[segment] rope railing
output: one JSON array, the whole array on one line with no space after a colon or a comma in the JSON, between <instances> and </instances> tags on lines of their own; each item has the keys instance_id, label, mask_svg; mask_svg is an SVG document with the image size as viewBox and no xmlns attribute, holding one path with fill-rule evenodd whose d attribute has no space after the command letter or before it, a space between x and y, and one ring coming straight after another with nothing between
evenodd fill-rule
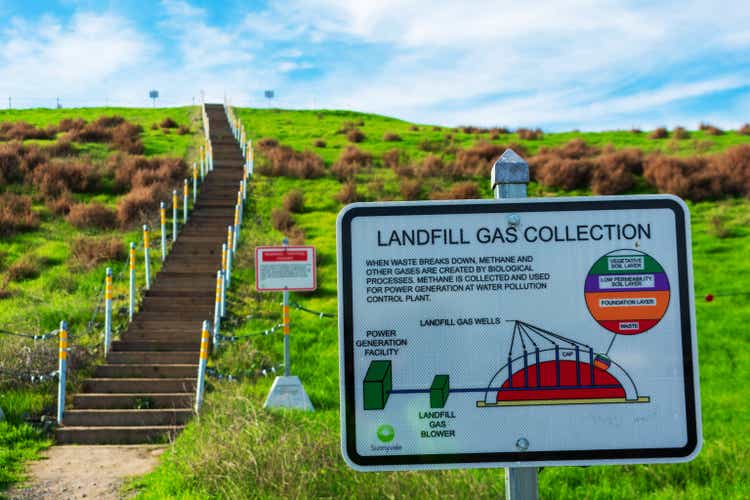
<instances>
[{"instance_id":1,"label":"rope railing","mask_svg":"<svg viewBox=\"0 0 750 500\"><path fill-rule=\"evenodd\" d=\"M59 330L57 329L51 331L43 334L33 334L17 332L1 328L0 327L0 335L4 335L30 339L35 341L40 340L45 340L56 337L59 333Z\"/></svg>"},{"instance_id":2,"label":"rope railing","mask_svg":"<svg viewBox=\"0 0 750 500\"><path fill-rule=\"evenodd\" d=\"M21 382L38 383L57 379L59 375L59 371L57 370L45 373L34 373L15 370L9 370L4 368L0 368L0 378L9 379Z\"/></svg>"},{"instance_id":3,"label":"rope railing","mask_svg":"<svg viewBox=\"0 0 750 500\"><path fill-rule=\"evenodd\" d=\"M321 319L326 318L332 318L336 317L336 314L329 313L313 310L303 306L297 302L290 302L290 306L295 309L305 312L309 314L317 316Z\"/></svg>"}]
</instances>

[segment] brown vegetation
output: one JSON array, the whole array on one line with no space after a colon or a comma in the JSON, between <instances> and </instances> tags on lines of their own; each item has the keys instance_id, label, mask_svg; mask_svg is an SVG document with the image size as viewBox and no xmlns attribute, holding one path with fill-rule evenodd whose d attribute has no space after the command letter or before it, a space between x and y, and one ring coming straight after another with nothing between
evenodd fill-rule
<instances>
[{"instance_id":1,"label":"brown vegetation","mask_svg":"<svg viewBox=\"0 0 750 500\"><path fill-rule=\"evenodd\" d=\"M70 224L79 229L85 229L89 228L98 229L113 229L116 225L117 219L117 215L115 211L99 203L80 203L71 206L66 219Z\"/></svg>"},{"instance_id":2,"label":"brown vegetation","mask_svg":"<svg viewBox=\"0 0 750 500\"><path fill-rule=\"evenodd\" d=\"M372 165L373 158L371 154L361 150L355 146L349 146L346 147L337 160L331 167L331 173L340 181L352 179L355 175L363 169L369 169Z\"/></svg>"},{"instance_id":3,"label":"brown vegetation","mask_svg":"<svg viewBox=\"0 0 750 500\"><path fill-rule=\"evenodd\" d=\"M336 195L336 199L341 203L346 205L360 200L360 196L357 190L356 182L353 180L349 180L343 184L340 190Z\"/></svg>"},{"instance_id":4,"label":"brown vegetation","mask_svg":"<svg viewBox=\"0 0 750 500\"><path fill-rule=\"evenodd\" d=\"M7 280L16 282L31 279L38 277L41 272L43 267L48 263L45 260L33 254L26 254L9 266L6 272Z\"/></svg>"},{"instance_id":5,"label":"brown vegetation","mask_svg":"<svg viewBox=\"0 0 750 500\"><path fill-rule=\"evenodd\" d=\"M650 133L648 137L651 139L664 139L668 137L668 130L664 127L660 127L655 129Z\"/></svg>"},{"instance_id":6,"label":"brown vegetation","mask_svg":"<svg viewBox=\"0 0 750 500\"><path fill-rule=\"evenodd\" d=\"M477 199L481 198L481 193L479 187L475 182L469 181L459 182L452 185L448 191L437 191L431 194L431 199L438 200L463 199Z\"/></svg>"},{"instance_id":7,"label":"brown vegetation","mask_svg":"<svg viewBox=\"0 0 750 500\"><path fill-rule=\"evenodd\" d=\"M153 185L135 187L127 194L120 199L117 206L117 219L120 225L124 228L129 227L137 223L142 224L147 222L156 214L159 207L159 203L169 196L169 191L165 189L163 184L151 184Z\"/></svg>"},{"instance_id":8,"label":"brown vegetation","mask_svg":"<svg viewBox=\"0 0 750 500\"><path fill-rule=\"evenodd\" d=\"M467 177L470 176L485 176L489 174L492 163L503 153L505 147L484 141L481 141L466 149L459 150L456 156L454 175Z\"/></svg>"},{"instance_id":9,"label":"brown vegetation","mask_svg":"<svg viewBox=\"0 0 750 500\"><path fill-rule=\"evenodd\" d=\"M0 236L9 236L21 231L36 229L39 225L39 218L32 210L32 199L28 196L7 192L0 194Z\"/></svg>"},{"instance_id":10,"label":"brown vegetation","mask_svg":"<svg viewBox=\"0 0 750 500\"><path fill-rule=\"evenodd\" d=\"M402 178L400 184L400 191L402 196L404 200L417 200L420 198L422 189L421 181L416 179Z\"/></svg>"},{"instance_id":11,"label":"brown vegetation","mask_svg":"<svg viewBox=\"0 0 750 500\"><path fill-rule=\"evenodd\" d=\"M354 143L359 143L365 140L365 134L360 130L355 128L355 129L350 130L346 135L347 136L347 140Z\"/></svg>"},{"instance_id":12,"label":"brown vegetation","mask_svg":"<svg viewBox=\"0 0 750 500\"><path fill-rule=\"evenodd\" d=\"M673 130L672 137L676 140L684 140L689 138L690 134L684 127L678 126Z\"/></svg>"},{"instance_id":13,"label":"brown vegetation","mask_svg":"<svg viewBox=\"0 0 750 500\"><path fill-rule=\"evenodd\" d=\"M746 123L740 127L737 131L738 134L745 135L750 135L750 123Z\"/></svg>"},{"instance_id":14,"label":"brown vegetation","mask_svg":"<svg viewBox=\"0 0 750 500\"><path fill-rule=\"evenodd\" d=\"M27 180L46 197L56 197L67 191L82 193L90 192L98 189L101 178L99 171L90 163L77 159L53 159L48 162L37 165L28 177Z\"/></svg>"},{"instance_id":15,"label":"brown vegetation","mask_svg":"<svg viewBox=\"0 0 750 500\"><path fill-rule=\"evenodd\" d=\"M273 227L281 232L285 232L290 230L294 226L295 222L290 213L287 209L283 208L274 208L271 213L271 222Z\"/></svg>"},{"instance_id":16,"label":"brown vegetation","mask_svg":"<svg viewBox=\"0 0 750 500\"><path fill-rule=\"evenodd\" d=\"M127 251L121 240L115 237L98 238L84 237L76 237L71 244L71 248L70 259L73 267L82 270L90 270L102 262L113 261L123 261L127 255Z\"/></svg>"},{"instance_id":17,"label":"brown vegetation","mask_svg":"<svg viewBox=\"0 0 750 500\"><path fill-rule=\"evenodd\" d=\"M539 140L543 139L544 135L541 129L537 128L537 129L520 128L515 131L521 140Z\"/></svg>"},{"instance_id":18,"label":"brown vegetation","mask_svg":"<svg viewBox=\"0 0 750 500\"><path fill-rule=\"evenodd\" d=\"M160 122L159 126L162 128L167 128L169 129L174 128L178 128L178 123L170 117L166 117Z\"/></svg>"},{"instance_id":19,"label":"brown vegetation","mask_svg":"<svg viewBox=\"0 0 750 500\"><path fill-rule=\"evenodd\" d=\"M723 135L725 132L721 129L713 125L707 123L701 122L699 126L699 129L709 135L716 136Z\"/></svg>"},{"instance_id":20,"label":"brown vegetation","mask_svg":"<svg viewBox=\"0 0 750 500\"><path fill-rule=\"evenodd\" d=\"M395 142L402 141L402 140L401 136L395 133L391 132L386 132L383 137L383 141L390 142Z\"/></svg>"},{"instance_id":21,"label":"brown vegetation","mask_svg":"<svg viewBox=\"0 0 750 500\"><path fill-rule=\"evenodd\" d=\"M297 189L295 189L290 191L284 196L283 201L283 207L288 211L294 213L301 213L304 209L304 196L303 192Z\"/></svg>"},{"instance_id":22,"label":"brown vegetation","mask_svg":"<svg viewBox=\"0 0 750 500\"><path fill-rule=\"evenodd\" d=\"M318 155L310 151L298 152L288 146L279 145L277 139L265 138L257 142L259 156L255 169L259 174L270 176L282 176L308 179L320 177L325 175L324 161Z\"/></svg>"},{"instance_id":23,"label":"brown vegetation","mask_svg":"<svg viewBox=\"0 0 750 500\"><path fill-rule=\"evenodd\" d=\"M327 146L326 141L325 141L322 139L317 139L313 142L313 146L319 148L324 148Z\"/></svg>"}]
</instances>

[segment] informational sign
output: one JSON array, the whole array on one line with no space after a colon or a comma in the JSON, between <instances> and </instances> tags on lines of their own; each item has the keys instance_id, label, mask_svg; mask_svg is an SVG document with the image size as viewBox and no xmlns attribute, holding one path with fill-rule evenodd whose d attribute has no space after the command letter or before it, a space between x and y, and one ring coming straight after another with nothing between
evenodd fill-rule
<instances>
[{"instance_id":1,"label":"informational sign","mask_svg":"<svg viewBox=\"0 0 750 500\"><path fill-rule=\"evenodd\" d=\"M521 200L352 204L338 215L338 256L342 451L347 462L358 470L608 464L688 461L698 454L702 441L697 366L689 213L682 200L671 196L625 196Z\"/></svg>"},{"instance_id":2,"label":"informational sign","mask_svg":"<svg viewBox=\"0 0 750 500\"><path fill-rule=\"evenodd\" d=\"M268 246L264 247L256 247L255 264L256 287L257 291L311 291L316 289L316 259L315 248L311 246Z\"/></svg>"}]
</instances>

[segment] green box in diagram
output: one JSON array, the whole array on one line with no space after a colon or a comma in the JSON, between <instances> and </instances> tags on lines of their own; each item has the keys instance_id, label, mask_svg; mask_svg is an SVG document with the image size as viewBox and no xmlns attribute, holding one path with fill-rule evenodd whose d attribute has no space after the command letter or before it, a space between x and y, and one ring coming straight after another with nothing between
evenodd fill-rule
<instances>
[{"instance_id":1,"label":"green box in diagram","mask_svg":"<svg viewBox=\"0 0 750 500\"><path fill-rule=\"evenodd\" d=\"M544 200L355 204L342 211L338 219L342 422L342 449L349 464L363 470L465 466L504 466L511 463L554 464L634 463L688 460L699 451L701 438L689 237L689 213L681 201L668 195ZM387 428L388 441L379 438Z\"/></svg>"}]
</instances>

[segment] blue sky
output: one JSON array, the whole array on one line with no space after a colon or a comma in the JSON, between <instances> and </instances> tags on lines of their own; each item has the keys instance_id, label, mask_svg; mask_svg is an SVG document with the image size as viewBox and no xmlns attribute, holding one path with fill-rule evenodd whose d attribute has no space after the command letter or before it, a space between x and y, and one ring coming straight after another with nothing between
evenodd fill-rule
<instances>
[{"instance_id":1,"label":"blue sky","mask_svg":"<svg viewBox=\"0 0 750 500\"><path fill-rule=\"evenodd\" d=\"M701 120L732 128L750 120L750 1L576 1L540 0L530 2L414 0L410 1L294 0L286 2L237 1L207 2L168 0L158 2L65 0L58 2L0 0L0 104L11 96L15 107L53 106L58 95L62 105L148 105L148 89L159 89L163 105L189 104L204 90L209 100L221 100L225 92L236 105L266 106L263 89L275 89L274 106L289 108L343 108L379 113L425 123L530 126L551 130L587 130L684 125L694 129Z\"/></svg>"}]
</instances>

